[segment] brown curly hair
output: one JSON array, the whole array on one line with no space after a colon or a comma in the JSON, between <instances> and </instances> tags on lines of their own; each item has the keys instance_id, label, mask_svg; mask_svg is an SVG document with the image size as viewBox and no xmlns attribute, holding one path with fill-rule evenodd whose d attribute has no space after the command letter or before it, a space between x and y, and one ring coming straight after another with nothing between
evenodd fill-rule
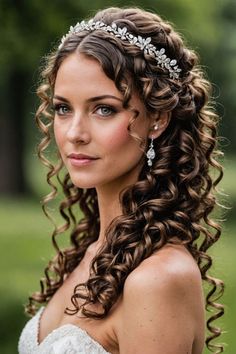
<instances>
[{"instance_id":1,"label":"brown curly hair","mask_svg":"<svg viewBox=\"0 0 236 354\"><path fill-rule=\"evenodd\" d=\"M45 270L45 277L41 281L41 290L30 297L27 312L34 315L37 304L47 302L62 284L65 277L73 271L80 262L90 244L97 240L100 225L96 190L75 188L67 172L61 177L63 166L60 156L55 166L47 159L46 150L53 139L51 130L54 116L51 109L54 85L58 69L65 58L76 51L94 58L100 63L105 74L112 80L123 95L123 105L128 108L133 89L137 91L148 113L161 112L170 112L171 118L167 129L154 142L154 147L158 152L151 169L144 163L137 182L132 186L123 191L121 196L122 214L114 219L106 231L106 243L93 260L88 281L84 284L77 284L71 299L74 308L65 310L72 315L80 310L76 299L83 298L82 312L85 316L98 319L106 316L123 291L124 283L128 275L144 260L167 243L184 244L198 263L202 278L209 286L206 298L206 308L214 312L207 321L207 327L210 333L206 341L207 347L216 353L223 353L223 346L211 342L222 333L220 329L212 323L224 314L224 307L215 301L223 294L224 286L223 282L210 276L208 272L212 264L212 259L206 251L219 239L221 232L220 226L208 216L216 206L215 187L221 179L223 174L221 164L216 160L221 153L216 150L218 117L210 100L211 86L198 65L197 54L186 48L179 34L174 31L172 26L155 14L136 8L108 8L95 14L94 20L104 21L107 25L114 22L120 27L126 26L129 32L137 36L150 37L157 48L165 48L168 57L176 59L181 70L180 79L171 79L166 69L157 66L155 60L136 47L119 39L104 31L85 31L69 36L61 48L56 50L47 58L38 92L41 104L36 114L37 123L44 136L39 146L38 153L39 157L48 168L47 181L53 191L44 198L43 208L46 215L51 218L45 205L57 196L58 187L62 187L65 198L60 204L59 210L64 220L63 225L54 229L52 241L56 251L56 257L50 261ZM56 237L69 229L71 246L64 249L59 248ZM103 311L98 313L87 309L89 303L100 303ZM74 208L80 208L84 217L78 221L75 216ZM217 177L213 178L211 173L218 170ZM128 128L132 136L132 121ZM134 115L133 121L138 118Z\"/></svg>"}]
</instances>

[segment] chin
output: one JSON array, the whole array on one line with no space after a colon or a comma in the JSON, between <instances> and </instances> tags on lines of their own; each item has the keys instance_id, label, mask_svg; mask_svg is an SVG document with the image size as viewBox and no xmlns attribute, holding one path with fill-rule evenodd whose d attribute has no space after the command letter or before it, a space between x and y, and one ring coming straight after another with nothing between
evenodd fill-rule
<instances>
[{"instance_id":1,"label":"chin","mask_svg":"<svg viewBox=\"0 0 236 354\"><path fill-rule=\"evenodd\" d=\"M96 184L92 183L88 183L90 182L88 181L75 180L71 179L73 184L74 184L75 187L82 189L89 189L96 188Z\"/></svg>"}]
</instances>

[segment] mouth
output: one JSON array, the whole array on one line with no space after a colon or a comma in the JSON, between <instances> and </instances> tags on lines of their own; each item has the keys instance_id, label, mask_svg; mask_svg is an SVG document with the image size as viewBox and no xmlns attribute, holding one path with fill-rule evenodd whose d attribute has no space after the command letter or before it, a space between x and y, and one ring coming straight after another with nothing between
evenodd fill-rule
<instances>
[{"instance_id":1,"label":"mouth","mask_svg":"<svg viewBox=\"0 0 236 354\"><path fill-rule=\"evenodd\" d=\"M79 154L73 153L68 155L68 158L71 164L72 165L77 167L86 165L91 163L99 159L96 157L84 154Z\"/></svg>"}]
</instances>

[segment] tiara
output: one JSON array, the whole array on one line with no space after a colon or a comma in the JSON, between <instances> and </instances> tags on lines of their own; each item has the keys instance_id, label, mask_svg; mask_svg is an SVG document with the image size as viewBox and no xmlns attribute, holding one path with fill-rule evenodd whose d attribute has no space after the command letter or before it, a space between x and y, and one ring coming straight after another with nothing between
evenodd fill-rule
<instances>
[{"instance_id":1,"label":"tiara","mask_svg":"<svg viewBox=\"0 0 236 354\"><path fill-rule=\"evenodd\" d=\"M178 79L181 71L177 64L177 60L168 58L166 54L164 48L158 49L151 42L151 37L144 38L140 36L135 36L129 32L126 27L121 28L114 23L108 25L103 22L99 21L95 21L92 19L87 22L87 21L78 22L75 26L71 26L68 33L62 37L61 42L58 48L59 50L63 47L64 43L71 35L75 35L80 32L85 30L90 31L101 30L107 32L124 41L128 41L129 43L138 47L146 54L147 54L154 58L157 62L157 66L167 69L169 73L169 77L173 79Z\"/></svg>"}]
</instances>

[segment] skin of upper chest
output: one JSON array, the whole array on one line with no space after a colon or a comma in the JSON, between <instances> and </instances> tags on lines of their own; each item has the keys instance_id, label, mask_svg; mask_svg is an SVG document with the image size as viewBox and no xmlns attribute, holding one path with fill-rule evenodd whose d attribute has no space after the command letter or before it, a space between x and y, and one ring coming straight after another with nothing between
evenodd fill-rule
<instances>
[{"instance_id":1,"label":"skin of upper chest","mask_svg":"<svg viewBox=\"0 0 236 354\"><path fill-rule=\"evenodd\" d=\"M119 347L120 341L127 341L128 345L133 342L134 338L130 334L133 325L135 329L135 322L131 321L125 331L123 327L125 323L130 321L125 304L125 291L118 300L104 319L100 320L86 318L80 315L82 314L70 315L63 313L66 307L72 308L71 297L73 293L75 286L86 281L89 275L89 269L91 261L95 254L88 249L85 256L78 266L65 281L61 287L54 295L47 306L41 320L39 338L41 341L56 328L66 324L72 324L79 327L84 330L94 339L99 343L109 352L113 354L119 354ZM196 297L195 290L190 302L194 310L192 311L193 315L190 319L190 324L194 329L194 334L188 337L192 338L194 344L191 353L200 353L203 341L203 335L204 329L200 327L204 325L204 314L203 299L201 303L200 275L197 269L195 262L185 249L175 246L167 246L165 249L143 261L135 271L131 272L126 281L126 289L132 285L132 279L138 277L140 285L150 274L150 269L162 279L164 275L159 274L161 267L166 267L169 263L169 268L174 270L174 276L176 276L176 270L178 264L181 269L179 270L181 278L184 275L186 270L192 269L191 274L191 280L194 273L199 280L196 284L196 289L199 293ZM140 311L139 304L135 302L135 290L129 305L129 312L137 315ZM183 289L188 291L186 294L191 294L193 286L189 287ZM165 303L164 308L170 305L163 299L158 299ZM165 318L161 317L161 324L165 327L164 322ZM100 310L94 304L93 310ZM164 278L161 287L166 283ZM158 311L163 310L163 305ZM142 297L142 303L146 306L144 302ZM184 266L184 272L181 271ZM188 306L183 304L184 308ZM127 346L125 343L125 352ZM175 335L179 336L179 332Z\"/></svg>"},{"instance_id":2,"label":"skin of upper chest","mask_svg":"<svg viewBox=\"0 0 236 354\"><path fill-rule=\"evenodd\" d=\"M118 320L119 315L120 301L117 302L113 307L106 318L99 320L86 318L80 313L73 315L69 315L65 313L65 309L68 308L72 309L71 296L73 295L74 289L78 284L86 282L89 276L89 269L91 261L94 255L89 248L84 257L76 269L72 272L53 296L47 305L40 320L39 341L40 343L55 329L67 324L72 324L79 327L84 330L94 339L104 347L107 351L115 354L119 354L117 340L114 329L115 324ZM99 307L94 305L93 310L99 311ZM77 303L81 303L80 299Z\"/></svg>"}]
</instances>

